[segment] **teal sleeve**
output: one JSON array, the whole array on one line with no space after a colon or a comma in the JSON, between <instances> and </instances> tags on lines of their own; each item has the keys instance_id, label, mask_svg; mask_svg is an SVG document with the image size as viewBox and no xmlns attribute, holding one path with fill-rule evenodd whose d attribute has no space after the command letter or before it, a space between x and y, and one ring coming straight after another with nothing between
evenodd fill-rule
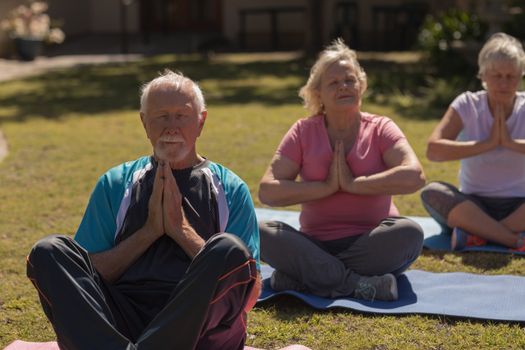
<instances>
[{"instance_id":1,"label":"teal sleeve","mask_svg":"<svg viewBox=\"0 0 525 350\"><path fill-rule=\"evenodd\" d=\"M114 238L116 227L116 216L118 209L113 208L111 201L109 180L106 173L99 179L91 196L83 218L74 238L84 249L91 253L101 252L109 249L114 246Z\"/></svg>"},{"instance_id":2,"label":"teal sleeve","mask_svg":"<svg viewBox=\"0 0 525 350\"><path fill-rule=\"evenodd\" d=\"M233 193L227 192L228 202L230 211L229 216L228 223L226 227L226 232L235 234L241 238L247 246L256 262L257 268L260 272L260 259L259 255L260 249L259 233L257 220L251 196L247 186L243 181L237 178L238 183Z\"/></svg>"},{"instance_id":3,"label":"teal sleeve","mask_svg":"<svg viewBox=\"0 0 525 350\"><path fill-rule=\"evenodd\" d=\"M257 219L248 187L243 181L235 191L232 198L230 208L230 214L228 220L228 224L226 227L226 232L235 234L241 238L247 246L256 262L258 271L260 271L260 263L259 252L260 248L259 237L259 227L257 223Z\"/></svg>"}]
</instances>

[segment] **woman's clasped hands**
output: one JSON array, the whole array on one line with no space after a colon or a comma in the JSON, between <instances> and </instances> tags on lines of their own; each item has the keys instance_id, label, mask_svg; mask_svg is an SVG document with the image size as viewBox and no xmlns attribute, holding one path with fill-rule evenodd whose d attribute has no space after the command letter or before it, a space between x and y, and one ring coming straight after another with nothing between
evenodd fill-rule
<instances>
[{"instance_id":1,"label":"woman's clasped hands","mask_svg":"<svg viewBox=\"0 0 525 350\"><path fill-rule=\"evenodd\" d=\"M331 190L334 192L340 191L352 193L354 191L352 190L354 183L355 177L351 170L346 161L345 152L345 148L343 140L336 140L334 147L334 154L326 182Z\"/></svg>"},{"instance_id":2,"label":"woman's clasped hands","mask_svg":"<svg viewBox=\"0 0 525 350\"><path fill-rule=\"evenodd\" d=\"M501 146L507 148L511 148L515 141L513 139L509 133L506 123L506 118L504 109L503 105L499 104L494 107L494 119L492 127L488 141L490 145L494 148Z\"/></svg>"}]
</instances>

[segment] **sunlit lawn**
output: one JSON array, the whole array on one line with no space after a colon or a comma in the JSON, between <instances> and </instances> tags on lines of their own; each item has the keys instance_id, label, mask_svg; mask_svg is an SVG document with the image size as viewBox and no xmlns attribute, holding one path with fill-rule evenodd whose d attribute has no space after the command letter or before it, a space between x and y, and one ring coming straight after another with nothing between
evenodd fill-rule
<instances>
[{"instance_id":1,"label":"sunlit lawn","mask_svg":"<svg viewBox=\"0 0 525 350\"><path fill-rule=\"evenodd\" d=\"M28 79L0 84L0 126L9 141L10 154L0 165L0 348L17 339L38 341L53 340L54 334L40 308L35 291L25 276L25 257L33 243L43 236L54 233L73 234L80 221L91 190L97 179L105 170L117 164L150 153L150 148L138 117L138 86L166 67L179 70L200 82L208 102L209 111L204 133L199 142L199 150L203 155L232 169L248 183L256 206L261 206L256 195L257 184L282 136L296 119L305 115L296 91L305 81L310 63L300 59L265 60L265 56L233 55L226 57L219 56L208 62L196 57L157 56L140 62L121 65L77 68ZM519 324L475 322L426 316L374 316L357 314L346 310L316 311L291 298L282 298L259 306L250 314L248 345L272 349L299 342L314 349L519 349L525 347L525 331ZM369 65L364 62L371 81L371 97L364 102L363 110L390 116L401 126L421 160L429 180L437 179L456 182L457 163L429 163L424 156L425 142L441 111L430 109L403 109L389 102L374 104L368 101L382 101L372 83L396 84L402 80L403 72L386 65ZM415 264L415 268L431 271L465 271L486 274L505 274L525 275L524 259L512 256L485 254L448 254L426 253ZM426 215L416 194L395 198L401 213L408 215ZM416 74L411 81L422 80Z\"/></svg>"}]
</instances>

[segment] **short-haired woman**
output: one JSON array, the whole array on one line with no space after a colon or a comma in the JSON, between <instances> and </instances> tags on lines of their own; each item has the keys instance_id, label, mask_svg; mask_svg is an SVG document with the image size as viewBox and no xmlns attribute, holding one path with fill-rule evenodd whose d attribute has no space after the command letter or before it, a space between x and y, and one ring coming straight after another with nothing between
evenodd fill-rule
<instances>
[{"instance_id":1,"label":"short-haired woman","mask_svg":"<svg viewBox=\"0 0 525 350\"><path fill-rule=\"evenodd\" d=\"M420 254L423 237L421 227L410 219L399 217L391 195L415 192L425 184L424 175L418 159L402 132L391 119L361 111L361 99L367 87L366 75L356 58L356 54L339 39L322 52L311 70L309 80L299 93L312 116L297 121L284 136L260 184L259 195L261 202L271 206L302 205L299 231L281 222L260 222L261 257L276 270L270 280L272 288L276 290L290 289L309 292L324 297L352 296L363 299L395 300L398 296L396 276L403 272Z\"/></svg>"},{"instance_id":2,"label":"short-haired woman","mask_svg":"<svg viewBox=\"0 0 525 350\"><path fill-rule=\"evenodd\" d=\"M512 248L524 250L525 212L525 93L517 91L525 71L525 54L522 44L515 38L504 33L498 33L490 37L481 50L478 57L479 74L484 90L473 92L464 92L454 100L431 135L428 142L427 155L430 160L437 161L461 160L459 180L460 185L459 189L449 183L433 182L427 185L421 193L423 203L429 212L445 229L452 230L451 245L453 249L461 249L467 246L483 245L490 241Z\"/></svg>"}]
</instances>

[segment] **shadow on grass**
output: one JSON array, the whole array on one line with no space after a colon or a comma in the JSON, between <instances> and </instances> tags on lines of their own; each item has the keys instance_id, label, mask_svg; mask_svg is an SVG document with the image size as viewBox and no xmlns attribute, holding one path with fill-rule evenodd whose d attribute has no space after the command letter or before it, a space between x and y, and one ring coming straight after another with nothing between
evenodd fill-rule
<instances>
[{"instance_id":1,"label":"shadow on grass","mask_svg":"<svg viewBox=\"0 0 525 350\"><path fill-rule=\"evenodd\" d=\"M50 119L59 119L70 113L95 114L100 112L121 109L137 108L137 89L139 82L135 74L126 71L119 66L112 66L112 70L119 71L119 75L109 76L104 72L111 67L92 67L85 66L58 72L52 72L22 80L22 84L28 87L27 91L11 94L7 91L1 94L0 105L4 108L14 108L15 113L8 115L0 115L0 121L15 121L22 122L34 117L42 117Z\"/></svg>"},{"instance_id":2,"label":"shadow on grass","mask_svg":"<svg viewBox=\"0 0 525 350\"><path fill-rule=\"evenodd\" d=\"M297 94L301 85L307 80L312 61L305 58L299 58L275 61L253 61L241 63L213 59L209 60L198 55L162 55L150 57L138 62L133 62L95 66L82 66L66 70L52 72L18 81L20 93L10 92L11 81L0 85L0 106L9 112L0 112L0 121L24 121L30 118L41 117L52 119L60 119L69 114L95 115L110 111L123 110L139 110L139 88L141 84L154 78L158 73L166 68L179 71L202 84L207 103L217 105L256 103L271 106L302 103ZM388 97L394 94L407 94L417 99L428 79L429 68L421 63L396 63L373 60L360 61L368 75L370 97L372 101L379 96L387 96L385 103L395 107L405 117L419 119L439 118L446 107L433 109L423 103L406 105L393 103ZM262 78L272 78L271 83L262 82Z\"/></svg>"},{"instance_id":3,"label":"shadow on grass","mask_svg":"<svg viewBox=\"0 0 525 350\"><path fill-rule=\"evenodd\" d=\"M21 80L28 88L19 93L10 93L8 88L10 83L0 85L0 105L4 108L13 108L17 112L7 115L0 114L0 121L17 121L21 122L33 117L42 117L50 119L59 119L68 114L98 114L108 111L133 109L139 110L139 88L145 82L153 78L166 68L179 71L204 85L208 81L217 80L216 87L204 92L207 102L214 104L233 104L254 102L270 105L277 105L289 103L300 103L297 94L298 84L276 84L272 87L265 86L260 83L260 78L264 76L279 78L292 77L303 79L305 63L300 59L291 61L238 63L213 63L198 57L181 58L173 56L159 56L139 62L132 62L124 64L112 64L97 66L83 66L61 71L53 72Z\"/></svg>"},{"instance_id":4,"label":"shadow on grass","mask_svg":"<svg viewBox=\"0 0 525 350\"><path fill-rule=\"evenodd\" d=\"M400 63L386 63L373 62L367 66L369 85L369 99L376 104L386 104L390 106L399 114L409 119L420 120L436 120L441 118L452 101L460 94L465 91L478 91L481 87L480 83L476 76L475 70L469 70L460 75L446 76L438 75L433 67L425 61L406 64Z\"/></svg>"},{"instance_id":5,"label":"shadow on grass","mask_svg":"<svg viewBox=\"0 0 525 350\"><path fill-rule=\"evenodd\" d=\"M513 259L512 255L508 254L489 253L475 252L470 252L466 254L462 252L461 258L463 264L468 266L472 266L481 269L485 271L496 270L504 267L509 265Z\"/></svg>"},{"instance_id":6,"label":"shadow on grass","mask_svg":"<svg viewBox=\"0 0 525 350\"><path fill-rule=\"evenodd\" d=\"M434 257L441 261L445 260L445 255L451 254L460 258L462 263L462 264L476 268L485 271L497 270L508 266L512 261L514 255L501 253L479 252L472 251L468 252L433 251L423 250L422 255Z\"/></svg>"}]
</instances>

